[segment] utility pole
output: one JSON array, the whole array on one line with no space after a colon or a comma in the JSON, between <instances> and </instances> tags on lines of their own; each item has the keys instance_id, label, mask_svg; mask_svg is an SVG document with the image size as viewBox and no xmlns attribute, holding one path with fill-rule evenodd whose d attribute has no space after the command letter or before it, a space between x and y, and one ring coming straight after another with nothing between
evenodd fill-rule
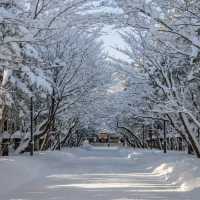
<instances>
[{"instance_id":1,"label":"utility pole","mask_svg":"<svg viewBox=\"0 0 200 200\"><path fill-rule=\"evenodd\" d=\"M163 120L163 126L164 140L164 153L167 153L167 147L166 134L166 120Z\"/></svg>"},{"instance_id":2,"label":"utility pole","mask_svg":"<svg viewBox=\"0 0 200 200\"><path fill-rule=\"evenodd\" d=\"M30 104L30 118L31 122L30 127L30 155L33 156L34 146L33 142L34 144L33 137L33 97L31 97Z\"/></svg>"}]
</instances>

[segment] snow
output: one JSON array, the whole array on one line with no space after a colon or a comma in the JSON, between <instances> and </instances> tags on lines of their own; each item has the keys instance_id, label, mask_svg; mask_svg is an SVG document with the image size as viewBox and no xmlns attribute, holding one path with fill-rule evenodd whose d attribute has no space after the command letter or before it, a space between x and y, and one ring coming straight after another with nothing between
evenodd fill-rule
<instances>
[{"instance_id":1,"label":"snow","mask_svg":"<svg viewBox=\"0 0 200 200\"><path fill-rule=\"evenodd\" d=\"M5 18L11 18L14 16L12 14L2 7L0 7L0 22Z\"/></svg>"},{"instance_id":2,"label":"snow","mask_svg":"<svg viewBox=\"0 0 200 200\"><path fill-rule=\"evenodd\" d=\"M90 145L88 140L84 140L82 145L82 149L83 148L87 150L90 150L91 149L91 145Z\"/></svg>"},{"instance_id":3,"label":"snow","mask_svg":"<svg viewBox=\"0 0 200 200\"><path fill-rule=\"evenodd\" d=\"M162 164L154 170L154 173L161 176L164 176L166 180L173 183L174 184L179 184L181 189L184 191L191 191L197 188L200 188L200 175L198 171L199 169L199 160L196 159L186 158L182 160L179 159L177 154L177 159L169 162L168 163L164 163Z\"/></svg>"},{"instance_id":4,"label":"snow","mask_svg":"<svg viewBox=\"0 0 200 200\"><path fill-rule=\"evenodd\" d=\"M16 138L21 139L22 137L22 132L21 131L17 131L11 135L11 139L18 139Z\"/></svg>"},{"instance_id":5,"label":"snow","mask_svg":"<svg viewBox=\"0 0 200 200\"><path fill-rule=\"evenodd\" d=\"M16 148L15 154L18 154L23 151L27 148L30 142L30 140L28 139L24 142L23 140L23 144L22 142L17 149Z\"/></svg>"},{"instance_id":6,"label":"snow","mask_svg":"<svg viewBox=\"0 0 200 200\"><path fill-rule=\"evenodd\" d=\"M5 69L3 75L2 86L5 86L7 83L9 79L12 74L12 70L8 69Z\"/></svg>"},{"instance_id":7,"label":"snow","mask_svg":"<svg viewBox=\"0 0 200 200\"><path fill-rule=\"evenodd\" d=\"M6 139L10 139L10 134L7 132L5 132L1 134L0 138Z\"/></svg>"},{"instance_id":8,"label":"snow","mask_svg":"<svg viewBox=\"0 0 200 200\"><path fill-rule=\"evenodd\" d=\"M102 36L100 38L103 42L104 51L111 57L123 59L122 60L128 61L130 60L129 57L117 50L116 50L117 48L122 49L126 49L127 47L127 45L121 37L120 35L120 31L122 32L126 30L121 29L117 30L112 27L114 26L105 25L102 31ZM108 60L110 60L109 57Z\"/></svg>"},{"instance_id":9,"label":"snow","mask_svg":"<svg viewBox=\"0 0 200 200\"><path fill-rule=\"evenodd\" d=\"M192 156L188 156L182 153L171 152L165 155L159 151L152 151L125 149L114 147L110 148L106 147L91 147L90 149L80 148L69 149L59 152L46 152L36 153L34 157L24 156L13 156L5 158L0 158L0 199L5 200L52 200L50 199L63 200L67 199L70 200L119 200L148 199L152 200L159 199L178 199L197 200L200 193L200 161Z\"/></svg>"}]
</instances>

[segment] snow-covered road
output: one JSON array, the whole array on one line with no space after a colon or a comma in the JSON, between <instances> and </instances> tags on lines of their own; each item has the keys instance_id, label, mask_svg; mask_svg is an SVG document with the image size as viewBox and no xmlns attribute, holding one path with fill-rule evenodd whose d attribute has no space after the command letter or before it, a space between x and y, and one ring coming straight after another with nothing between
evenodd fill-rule
<instances>
[{"instance_id":1,"label":"snow-covered road","mask_svg":"<svg viewBox=\"0 0 200 200\"><path fill-rule=\"evenodd\" d=\"M29 157L17 158L19 157L10 158L13 160L0 160L0 170L2 162L5 170L4 177L0 182L0 200L140 200L196 200L195 196L198 197L191 192L184 192L180 185L166 181L165 176L162 176L157 173L153 173L154 167L153 163L160 162L160 153L154 153L150 154L146 153L134 152L128 156L128 151L124 149L110 148L93 148L89 150L85 149L75 149L62 152L52 152L40 154L35 156L33 162ZM18 161L19 158L23 166L17 166L23 170L15 175L12 183L12 176L10 179L11 188L9 188L9 170L14 170L9 168L10 164ZM6 173L8 178L6 187L4 185L4 180L6 180ZM32 174L28 179L28 174L32 173ZM8 167L6 172L6 162Z\"/></svg>"}]
</instances>

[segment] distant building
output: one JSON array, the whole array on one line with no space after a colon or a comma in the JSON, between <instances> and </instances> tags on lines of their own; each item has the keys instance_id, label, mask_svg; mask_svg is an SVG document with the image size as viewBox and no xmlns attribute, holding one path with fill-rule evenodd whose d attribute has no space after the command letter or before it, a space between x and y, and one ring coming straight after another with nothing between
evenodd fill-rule
<instances>
[{"instance_id":1,"label":"distant building","mask_svg":"<svg viewBox=\"0 0 200 200\"><path fill-rule=\"evenodd\" d=\"M122 136L118 134L114 133L110 133L103 131L101 132L97 135L98 137L99 142L102 143L120 143L121 141Z\"/></svg>"},{"instance_id":2,"label":"distant building","mask_svg":"<svg viewBox=\"0 0 200 200\"><path fill-rule=\"evenodd\" d=\"M109 138L109 134L105 132L102 132L98 134L98 139L100 143L108 143Z\"/></svg>"},{"instance_id":3,"label":"distant building","mask_svg":"<svg viewBox=\"0 0 200 200\"><path fill-rule=\"evenodd\" d=\"M14 5L15 5L15 4L14 0L0 0L0 7L9 8Z\"/></svg>"},{"instance_id":4,"label":"distant building","mask_svg":"<svg viewBox=\"0 0 200 200\"><path fill-rule=\"evenodd\" d=\"M122 140L122 136L118 134L114 133L110 134L109 135L109 143L120 143Z\"/></svg>"}]
</instances>

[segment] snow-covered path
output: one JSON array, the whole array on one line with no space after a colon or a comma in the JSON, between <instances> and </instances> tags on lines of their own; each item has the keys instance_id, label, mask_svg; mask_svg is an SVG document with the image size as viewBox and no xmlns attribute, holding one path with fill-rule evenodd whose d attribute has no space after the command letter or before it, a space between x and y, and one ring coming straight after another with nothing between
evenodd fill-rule
<instances>
[{"instance_id":1,"label":"snow-covered path","mask_svg":"<svg viewBox=\"0 0 200 200\"><path fill-rule=\"evenodd\" d=\"M129 159L127 156L127 151L113 148L93 148L90 150L73 150L73 153L66 152L44 153L35 158L38 165L42 165L38 169L38 171L32 179L19 185L11 191L0 195L0 200L140 200L180 200L196 200L190 194L182 191L179 186L166 182L163 176L160 176L152 173L152 167L151 165L153 157L146 156L142 160L138 153L134 153L135 159ZM34 170L34 164L29 171Z\"/></svg>"}]
</instances>

